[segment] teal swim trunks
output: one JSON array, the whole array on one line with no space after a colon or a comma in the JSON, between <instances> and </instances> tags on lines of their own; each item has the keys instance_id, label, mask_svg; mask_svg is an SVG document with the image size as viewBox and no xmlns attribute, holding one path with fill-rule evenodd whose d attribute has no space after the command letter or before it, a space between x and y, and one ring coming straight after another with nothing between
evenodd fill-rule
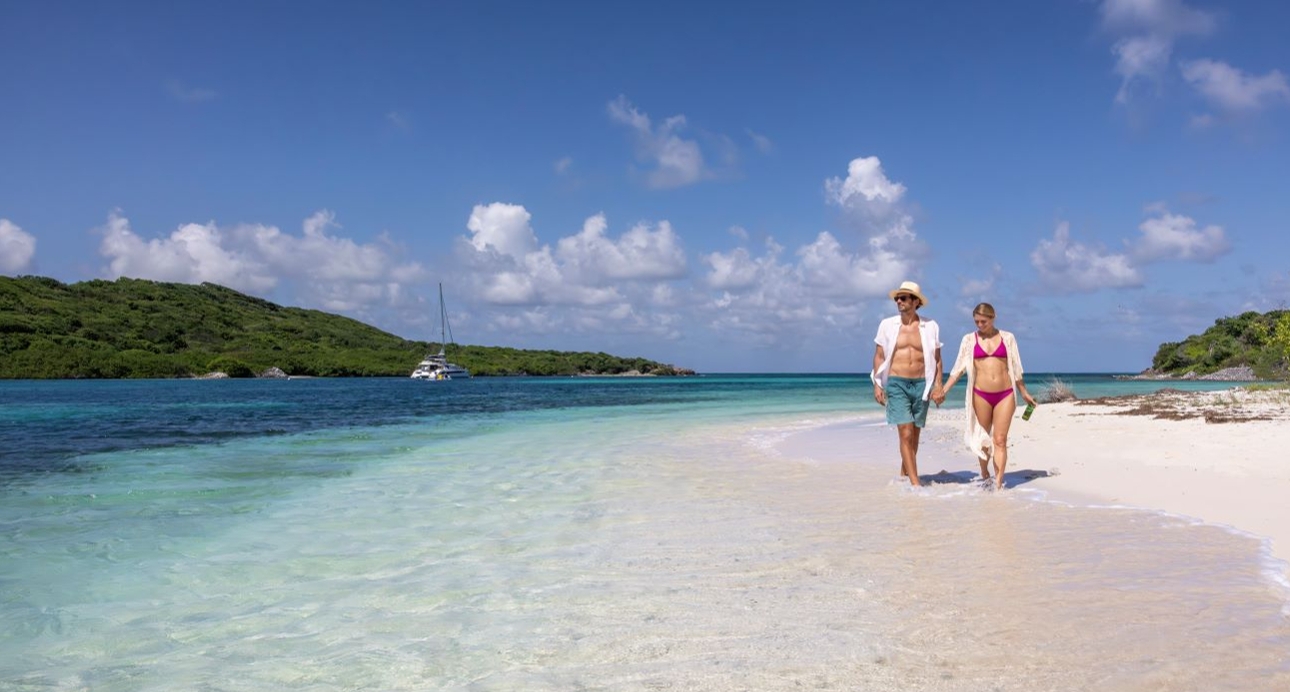
<instances>
[{"instance_id":1,"label":"teal swim trunks","mask_svg":"<svg viewBox=\"0 0 1290 692\"><path fill-rule=\"evenodd\" d=\"M889 376L886 388L886 420L889 425L899 425L913 423L919 428L925 427L930 401L922 399L926 384L926 378L915 379Z\"/></svg>"}]
</instances>

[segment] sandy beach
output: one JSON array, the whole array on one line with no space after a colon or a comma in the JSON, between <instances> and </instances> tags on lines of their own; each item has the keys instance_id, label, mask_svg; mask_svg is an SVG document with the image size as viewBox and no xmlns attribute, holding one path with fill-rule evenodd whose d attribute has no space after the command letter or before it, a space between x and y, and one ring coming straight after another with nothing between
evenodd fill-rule
<instances>
[{"instance_id":1,"label":"sandy beach","mask_svg":"<svg viewBox=\"0 0 1290 692\"><path fill-rule=\"evenodd\" d=\"M1208 392L1184 392L1166 389L1156 393L1041 405L1030 421L1014 420L1007 484L1045 491L1049 499L1077 504L1135 507L1185 516L1269 539L1272 556L1290 562L1290 448L1290 389L1236 389ZM920 462L921 473L978 471L977 462L959 441L963 416L962 410L939 410L930 418L928 432L937 445ZM944 444L953 441L948 458Z\"/></svg>"}]
</instances>

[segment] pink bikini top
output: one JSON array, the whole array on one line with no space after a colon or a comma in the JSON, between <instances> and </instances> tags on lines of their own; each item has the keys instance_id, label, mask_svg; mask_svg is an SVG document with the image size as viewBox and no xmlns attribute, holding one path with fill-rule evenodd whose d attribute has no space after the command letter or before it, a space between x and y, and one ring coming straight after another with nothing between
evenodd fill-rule
<instances>
[{"instance_id":1,"label":"pink bikini top","mask_svg":"<svg viewBox=\"0 0 1290 692\"><path fill-rule=\"evenodd\" d=\"M974 349L974 359L979 359L991 357L1007 358L1007 351L1002 339L1001 340L993 353L986 353L982 347L978 335Z\"/></svg>"}]
</instances>

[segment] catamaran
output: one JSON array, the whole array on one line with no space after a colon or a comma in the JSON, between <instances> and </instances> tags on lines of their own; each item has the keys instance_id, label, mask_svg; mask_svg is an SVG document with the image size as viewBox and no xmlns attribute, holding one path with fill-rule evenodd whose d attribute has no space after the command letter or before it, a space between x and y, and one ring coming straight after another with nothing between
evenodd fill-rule
<instances>
[{"instance_id":1,"label":"catamaran","mask_svg":"<svg viewBox=\"0 0 1290 692\"><path fill-rule=\"evenodd\" d=\"M436 381L470 377L469 371L464 367L448 362L445 349L446 345L452 340L443 293L442 284L439 283L439 296L441 319L441 332L440 349L437 354L429 354L419 363L410 376L413 379L429 380Z\"/></svg>"}]
</instances>

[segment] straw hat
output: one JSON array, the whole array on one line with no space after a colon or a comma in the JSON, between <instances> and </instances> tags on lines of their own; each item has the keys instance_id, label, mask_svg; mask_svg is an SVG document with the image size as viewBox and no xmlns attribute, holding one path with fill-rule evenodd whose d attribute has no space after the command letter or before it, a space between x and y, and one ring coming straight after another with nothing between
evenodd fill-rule
<instances>
[{"instance_id":1,"label":"straw hat","mask_svg":"<svg viewBox=\"0 0 1290 692\"><path fill-rule=\"evenodd\" d=\"M889 292L889 297L894 299L896 295L903 293L911 294L920 300L920 305L924 306L928 304L928 300L921 292L919 284L911 281L904 281L898 288Z\"/></svg>"}]
</instances>

